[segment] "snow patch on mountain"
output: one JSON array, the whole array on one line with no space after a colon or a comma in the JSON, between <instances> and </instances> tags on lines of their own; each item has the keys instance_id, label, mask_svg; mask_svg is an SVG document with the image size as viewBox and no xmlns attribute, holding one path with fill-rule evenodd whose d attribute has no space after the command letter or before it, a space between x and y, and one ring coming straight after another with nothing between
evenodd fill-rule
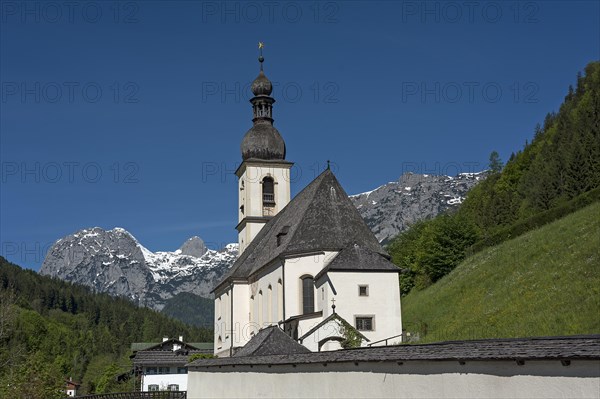
<instances>
[{"instance_id":1,"label":"snow patch on mountain","mask_svg":"<svg viewBox=\"0 0 600 399\"><path fill-rule=\"evenodd\" d=\"M382 243L386 243L395 236L408 228L417 221L429 218L457 206L463 202L468 191L474 186L487 177L488 171L473 173L461 173L455 176L435 175L406 173L394 182L390 182L370 191L350 196L350 198L367 224Z\"/></svg>"},{"instance_id":2,"label":"snow patch on mountain","mask_svg":"<svg viewBox=\"0 0 600 399\"><path fill-rule=\"evenodd\" d=\"M60 239L50 248L39 273L89 286L96 291L130 298L139 304L161 310L167 300L181 292L189 292L208 298L214 285L231 266L237 257L238 251L238 244L229 244L220 250L207 249L200 237L193 237L186 241L178 250L171 252L164 251L153 252L140 244L138 240L125 229L118 227L109 230L96 227L82 230Z\"/></svg>"}]
</instances>

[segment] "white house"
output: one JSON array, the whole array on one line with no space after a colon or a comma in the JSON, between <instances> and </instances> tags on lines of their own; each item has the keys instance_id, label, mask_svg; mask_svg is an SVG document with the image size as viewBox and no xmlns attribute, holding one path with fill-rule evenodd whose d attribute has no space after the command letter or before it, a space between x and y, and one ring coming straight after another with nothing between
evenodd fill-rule
<instances>
[{"instance_id":1,"label":"white house","mask_svg":"<svg viewBox=\"0 0 600 399\"><path fill-rule=\"evenodd\" d=\"M142 391L187 391L187 376L188 371L186 364L190 362L191 355L200 354L212 353L212 345L203 343L195 344L183 342L183 336L178 339L174 339L164 338L162 342L154 344L134 343L132 345L133 354L132 359L136 375L140 378L139 386Z\"/></svg>"},{"instance_id":2,"label":"white house","mask_svg":"<svg viewBox=\"0 0 600 399\"><path fill-rule=\"evenodd\" d=\"M69 397L73 397L77 396L79 388L82 385L78 383L73 381L72 378L67 379L69 380L65 380L66 384L65 391L67 396Z\"/></svg>"},{"instance_id":3,"label":"white house","mask_svg":"<svg viewBox=\"0 0 600 399\"><path fill-rule=\"evenodd\" d=\"M293 164L285 159L286 147L283 138L273 125L272 85L263 72L261 55L260 72L252 85L253 126L242 139L241 149L243 162L236 172L238 177L239 219L238 225L240 256L215 289L215 354L221 357L232 355L262 329L268 326L279 325L292 337L313 351L337 349L352 338L360 345L375 344L385 339L400 341L402 331L398 277L399 269L389 261L388 255L365 223L330 169L323 172L294 198L290 198L290 169Z\"/></svg>"}]
</instances>

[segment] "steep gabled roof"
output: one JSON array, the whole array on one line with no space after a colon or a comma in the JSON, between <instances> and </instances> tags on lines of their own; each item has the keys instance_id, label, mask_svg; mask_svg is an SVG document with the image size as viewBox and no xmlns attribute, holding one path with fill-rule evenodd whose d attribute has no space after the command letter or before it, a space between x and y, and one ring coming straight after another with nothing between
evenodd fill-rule
<instances>
[{"instance_id":1,"label":"steep gabled roof","mask_svg":"<svg viewBox=\"0 0 600 399\"><path fill-rule=\"evenodd\" d=\"M338 251L355 243L374 252L388 256L366 224L331 170L327 169L307 186L283 209L265 225L223 278L216 288L231 280L246 279L273 260L281 256L317 251Z\"/></svg>"},{"instance_id":2,"label":"steep gabled roof","mask_svg":"<svg viewBox=\"0 0 600 399\"><path fill-rule=\"evenodd\" d=\"M392 272L399 273L401 270L384 256L365 247L355 244L353 244L340 251L330 263L320 272L315 276L315 280L319 278L324 274L330 271L345 271Z\"/></svg>"},{"instance_id":3,"label":"steep gabled roof","mask_svg":"<svg viewBox=\"0 0 600 399\"><path fill-rule=\"evenodd\" d=\"M277 326L271 326L259 331L247 344L234 354L234 357L257 356L280 355L286 355L310 353L311 351L291 338Z\"/></svg>"}]
</instances>

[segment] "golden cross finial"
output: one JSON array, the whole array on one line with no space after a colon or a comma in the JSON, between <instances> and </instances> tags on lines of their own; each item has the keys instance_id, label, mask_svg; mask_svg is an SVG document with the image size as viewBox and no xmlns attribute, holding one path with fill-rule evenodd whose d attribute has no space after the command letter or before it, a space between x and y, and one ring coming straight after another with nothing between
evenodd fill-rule
<instances>
[{"instance_id":1,"label":"golden cross finial","mask_svg":"<svg viewBox=\"0 0 600 399\"><path fill-rule=\"evenodd\" d=\"M258 42L258 48L261 49L264 47L264 43L262 42Z\"/></svg>"}]
</instances>

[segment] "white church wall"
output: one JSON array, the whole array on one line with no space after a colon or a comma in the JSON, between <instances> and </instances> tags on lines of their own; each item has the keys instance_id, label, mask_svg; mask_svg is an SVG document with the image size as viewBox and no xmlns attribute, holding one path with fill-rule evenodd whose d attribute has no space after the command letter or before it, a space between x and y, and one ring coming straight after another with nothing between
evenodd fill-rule
<instances>
[{"instance_id":1,"label":"white church wall","mask_svg":"<svg viewBox=\"0 0 600 399\"><path fill-rule=\"evenodd\" d=\"M281 263L277 262L269 267L262 270L257 276L257 280L250 284L250 291L249 295L258 298L261 292L263 297L261 307L259 309L259 301L255 299L254 304L255 308L253 313L254 317L252 321L259 328L263 328L277 323L283 320L283 316L280 311L280 302L283 298L282 293L278 292L283 289L283 276Z\"/></svg>"},{"instance_id":2,"label":"white church wall","mask_svg":"<svg viewBox=\"0 0 600 399\"><path fill-rule=\"evenodd\" d=\"M249 285L237 283L233 285L233 291L231 285L219 292L215 292L215 305L214 354L218 356L229 356L232 347L235 348L244 345L251 337L251 331L258 328L249 322L249 304L247 298L249 298ZM231 303L233 300L233 324L232 321L232 308ZM245 298L241 301L239 298Z\"/></svg>"},{"instance_id":3,"label":"white church wall","mask_svg":"<svg viewBox=\"0 0 600 399\"><path fill-rule=\"evenodd\" d=\"M313 277L320 272L337 253L334 251L328 251L317 254L301 256L286 259L284 268L285 276L285 315L286 319L296 315L301 315L303 311L302 306L302 284L301 277L308 275ZM314 298L315 296L315 311L323 310L317 306L322 302L318 302L318 293L315 287Z\"/></svg>"},{"instance_id":4,"label":"white church wall","mask_svg":"<svg viewBox=\"0 0 600 399\"><path fill-rule=\"evenodd\" d=\"M373 317L373 331L359 331L372 342L402 334L400 295L397 273L378 272L329 272L328 276L336 293L336 312L349 323L356 327L355 317L359 316ZM368 296L359 296L359 289L360 285L367 286ZM401 337L392 339L390 343L399 342Z\"/></svg>"},{"instance_id":5,"label":"white church wall","mask_svg":"<svg viewBox=\"0 0 600 399\"><path fill-rule=\"evenodd\" d=\"M274 398L312 398L316 397L339 398L363 398L367 397L388 398L517 398L548 397L573 398L600 398L600 362L596 360L572 360L569 366L563 366L559 360L545 360L527 361L522 366L513 361L480 360L469 361L462 365L455 361L412 361L401 364L394 362L368 363L344 363L281 365L262 365L213 368L190 372L188 382L188 399L265 397Z\"/></svg>"}]
</instances>

